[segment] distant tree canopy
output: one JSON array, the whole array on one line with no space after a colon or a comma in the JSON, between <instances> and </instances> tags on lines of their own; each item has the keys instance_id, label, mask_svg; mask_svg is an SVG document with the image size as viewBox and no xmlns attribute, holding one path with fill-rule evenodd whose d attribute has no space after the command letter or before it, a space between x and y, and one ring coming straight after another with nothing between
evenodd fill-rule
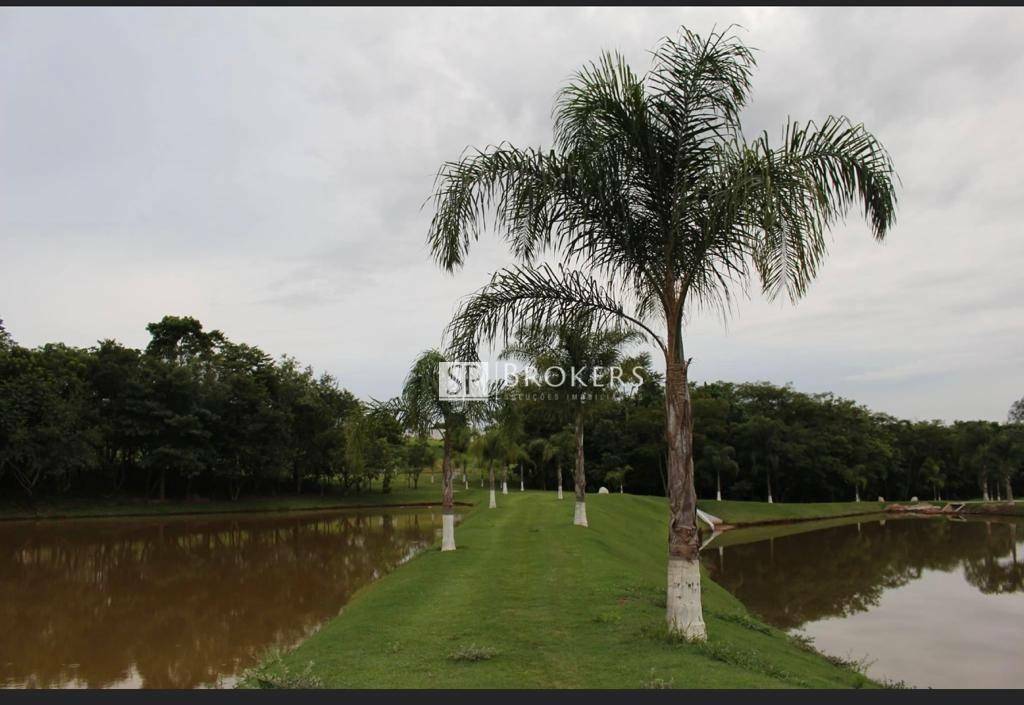
<instances>
[{"instance_id":1,"label":"distant tree canopy","mask_svg":"<svg viewBox=\"0 0 1024 705\"><path fill-rule=\"evenodd\" d=\"M436 464L438 448L406 435L389 405L363 404L328 375L318 375L288 356L275 360L255 346L232 342L220 331L208 331L194 318L169 316L147 326L152 339L143 352L106 339L87 349L52 343L31 350L17 345L0 322L0 495L28 497L79 494L120 494L154 497L212 496L237 497L248 492L365 492L373 478L387 486L399 474L414 484L420 472ZM1024 425L1012 415L1006 425L987 421L912 422L877 413L833 394L809 394L765 383L716 382L692 386L696 483L700 497L714 498L719 479L725 499L766 499L769 480L775 501L824 501L883 496L887 499L1001 497L1020 492L1024 465ZM594 405L585 419L587 484L647 494L665 494L664 384L645 364L641 382L628 394L611 394ZM474 425L454 447L477 468L522 468L527 486L554 489L558 470L571 471L573 427L560 405L542 397L509 395L488 430ZM498 444L486 452L487 438Z\"/></svg>"},{"instance_id":2,"label":"distant tree canopy","mask_svg":"<svg viewBox=\"0 0 1024 705\"><path fill-rule=\"evenodd\" d=\"M1008 423L1024 424L1024 398L1021 398L1011 405L1008 415Z\"/></svg>"},{"instance_id":3,"label":"distant tree canopy","mask_svg":"<svg viewBox=\"0 0 1024 705\"><path fill-rule=\"evenodd\" d=\"M197 319L169 316L146 326L152 337L144 352L108 339L86 350L53 343L32 350L17 346L0 326L0 491L16 490L28 496L75 493L126 493L156 497L202 494L237 497L243 492L320 489L331 483L343 491L359 490L388 464L380 456L404 452L404 440L396 422L387 431L357 399L327 374L318 376L288 356L276 361L258 348L230 341L221 331L205 331ZM347 447L346 425L367 415L370 419L360 423L379 444L369 443L365 454L354 454Z\"/></svg>"},{"instance_id":4,"label":"distant tree canopy","mask_svg":"<svg viewBox=\"0 0 1024 705\"><path fill-rule=\"evenodd\" d=\"M699 497L714 498L719 477L724 499L766 500L769 480L775 501L847 501L859 496L866 499L953 498L1005 498L1024 481L1024 425L962 420L949 425L938 421L908 421L881 414L830 393L806 394L787 386L758 383L713 382L693 386L695 479ZM586 470L589 483L618 487L624 476L626 491L648 494L665 494L664 388L658 375L648 372L648 379L631 395L600 403L586 422ZM551 414L546 401L519 401L526 439L544 439L565 430L565 421ZM527 482L537 487L549 486L556 471L554 462L539 462L528 468Z\"/></svg>"}]
</instances>

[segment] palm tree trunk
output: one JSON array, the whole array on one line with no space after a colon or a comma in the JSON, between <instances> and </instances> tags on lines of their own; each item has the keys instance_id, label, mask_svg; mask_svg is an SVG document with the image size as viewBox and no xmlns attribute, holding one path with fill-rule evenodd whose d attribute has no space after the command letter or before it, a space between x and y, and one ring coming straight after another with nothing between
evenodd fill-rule
<instances>
[{"instance_id":1,"label":"palm tree trunk","mask_svg":"<svg viewBox=\"0 0 1024 705\"><path fill-rule=\"evenodd\" d=\"M493 466L493 460L488 462L488 466L490 485L489 504L489 508L496 508L495 477Z\"/></svg>"},{"instance_id":2,"label":"palm tree trunk","mask_svg":"<svg viewBox=\"0 0 1024 705\"><path fill-rule=\"evenodd\" d=\"M557 483L557 497L560 501L563 499L563 481L561 465L560 460L556 461Z\"/></svg>"},{"instance_id":3,"label":"palm tree trunk","mask_svg":"<svg viewBox=\"0 0 1024 705\"><path fill-rule=\"evenodd\" d=\"M574 525L588 527L586 508L586 483L584 461L584 428L582 411L578 411L576 416L575 427L576 455L574 475L575 493L575 500Z\"/></svg>"},{"instance_id":4,"label":"palm tree trunk","mask_svg":"<svg viewBox=\"0 0 1024 705\"><path fill-rule=\"evenodd\" d=\"M692 451L693 418L687 378L688 366L682 355L680 333L670 325L669 351L666 362L666 405L667 479L669 503L668 579L666 616L669 630L691 640L706 640L706 627L702 616L698 534Z\"/></svg>"},{"instance_id":5,"label":"palm tree trunk","mask_svg":"<svg viewBox=\"0 0 1024 705\"><path fill-rule=\"evenodd\" d=\"M451 453L452 453L451 428L445 428L443 447L442 482L442 551L452 551L456 550L454 534L453 472Z\"/></svg>"}]
</instances>

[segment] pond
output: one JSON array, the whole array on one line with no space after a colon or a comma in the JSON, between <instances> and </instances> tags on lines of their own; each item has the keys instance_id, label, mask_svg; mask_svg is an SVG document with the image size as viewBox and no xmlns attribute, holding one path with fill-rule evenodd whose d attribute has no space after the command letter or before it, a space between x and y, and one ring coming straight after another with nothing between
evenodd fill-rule
<instances>
[{"instance_id":1,"label":"pond","mask_svg":"<svg viewBox=\"0 0 1024 705\"><path fill-rule=\"evenodd\" d=\"M771 625L808 636L825 653L868 663L867 674L874 678L917 687L960 688L1024 688L1021 654L1024 647L1024 521L1007 518L896 517L889 516L730 530L712 539L701 556L710 576Z\"/></svg>"},{"instance_id":2,"label":"pond","mask_svg":"<svg viewBox=\"0 0 1024 705\"><path fill-rule=\"evenodd\" d=\"M433 543L442 518L440 511L419 509L177 517L167 518L0 522L0 685L8 687L118 687L183 688L229 686L272 647L292 647L337 613L355 591Z\"/></svg>"}]
</instances>

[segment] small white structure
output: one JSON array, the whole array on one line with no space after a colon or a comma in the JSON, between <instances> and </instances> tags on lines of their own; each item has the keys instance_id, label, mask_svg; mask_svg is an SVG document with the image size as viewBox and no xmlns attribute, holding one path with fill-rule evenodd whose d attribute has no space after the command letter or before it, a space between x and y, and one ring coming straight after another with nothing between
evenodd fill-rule
<instances>
[{"instance_id":1,"label":"small white structure","mask_svg":"<svg viewBox=\"0 0 1024 705\"><path fill-rule=\"evenodd\" d=\"M603 487L603 486L599 488L598 493L600 495L605 495L609 494L609 490L605 487Z\"/></svg>"},{"instance_id":2,"label":"small white structure","mask_svg":"<svg viewBox=\"0 0 1024 705\"><path fill-rule=\"evenodd\" d=\"M723 523L721 519L713 515L711 515L699 509L696 509L698 520L704 521L713 530L715 530L717 526Z\"/></svg>"}]
</instances>

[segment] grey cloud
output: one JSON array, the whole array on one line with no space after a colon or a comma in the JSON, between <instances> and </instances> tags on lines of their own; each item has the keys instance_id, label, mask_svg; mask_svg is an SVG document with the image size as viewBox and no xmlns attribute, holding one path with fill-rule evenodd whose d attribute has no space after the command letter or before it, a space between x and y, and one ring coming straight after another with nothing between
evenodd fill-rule
<instances>
[{"instance_id":1,"label":"grey cloud","mask_svg":"<svg viewBox=\"0 0 1024 705\"><path fill-rule=\"evenodd\" d=\"M708 313L693 316L689 345L701 378L768 379L815 391L834 390L885 411L920 418L1003 417L1010 402L1024 393L1020 262L1024 254L1017 172L1024 136L1017 126L1024 107L1021 9L662 8L442 9L195 9L54 8L0 10L0 259L0 315L18 340L29 345L60 339L83 346L110 335L141 346L145 323L167 313L188 313L275 354L286 352L331 372L359 394L383 397L396 393L411 356L438 341L455 305L509 258L496 240L482 242L463 272L444 276L428 260L424 242L430 209L422 209L438 165L467 148L507 140L532 146L550 143L550 110L558 86L602 48L619 49L642 71L651 46L682 23L703 32L733 23L759 53L753 100L744 117L746 130L776 136L787 117L810 120L839 112L866 123L891 150L903 180L898 226L885 246L874 245L854 215L836 232L831 257L806 299L795 307L764 302L755 290L724 324Z\"/></svg>"}]
</instances>

